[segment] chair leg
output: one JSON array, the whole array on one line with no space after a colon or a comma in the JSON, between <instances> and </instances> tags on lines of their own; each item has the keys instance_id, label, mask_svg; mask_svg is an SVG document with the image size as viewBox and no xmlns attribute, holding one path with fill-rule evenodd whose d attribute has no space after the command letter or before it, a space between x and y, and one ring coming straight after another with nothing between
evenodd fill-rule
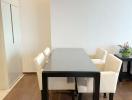
<instances>
[{"instance_id":1,"label":"chair leg","mask_svg":"<svg viewBox=\"0 0 132 100\"><path fill-rule=\"evenodd\" d=\"M103 96L105 98L107 98L107 94L105 92Z\"/></svg>"},{"instance_id":2,"label":"chair leg","mask_svg":"<svg viewBox=\"0 0 132 100\"><path fill-rule=\"evenodd\" d=\"M78 100L82 100L82 94L80 92L78 95Z\"/></svg>"},{"instance_id":3,"label":"chair leg","mask_svg":"<svg viewBox=\"0 0 132 100\"><path fill-rule=\"evenodd\" d=\"M44 94L42 89L41 92L41 100L44 100Z\"/></svg>"},{"instance_id":4,"label":"chair leg","mask_svg":"<svg viewBox=\"0 0 132 100\"><path fill-rule=\"evenodd\" d=\"M75 100L75 96L73 94L72 96L72 100Z\"/></svg>"},{"instance_id":5,"label":"chair leg","mask_svg":"<svg viewBox=\"0 0 132 100\"><path fill-rule=\"evenodd\" d=\"M114 94L115 93L109 93L109 100L113 100Z\"/></svg>"}]
</instances>

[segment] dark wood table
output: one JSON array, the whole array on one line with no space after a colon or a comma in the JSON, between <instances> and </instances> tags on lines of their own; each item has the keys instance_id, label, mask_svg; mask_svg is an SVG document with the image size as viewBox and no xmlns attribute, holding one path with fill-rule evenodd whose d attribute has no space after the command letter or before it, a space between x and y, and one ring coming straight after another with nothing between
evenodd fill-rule
<instances>
[{"instance_id":1,"label":"dark wood table","mask_svg":"<svg viewBox=\"0 0 132 100\"><path fill-rule=\"evenodd\" d=\"M127 64L127 67L126 65L127 69L127 72L124 72L123 69L123 63L120 71L119 80L119 81L123 81L121 80L125 79L129 80L127 79L132 79L131 70L131 68L132 56L128 57L123 57L119 54L115 54L115 56L122 60L124 63L126 60Z\"/></svg>"},{"instance_id":2,"label":"dark wood table","mask_svg":"<svg viewBox=\"0 0 132 100\"><path fill-rule=\"evenodd\" d=\"M48 64L44 67L44 71L42 73L42 80L43 88L41 92L42 94L42 100L47 100L49 99L48 94L48 77L93 77L94 79L94 87L93 100L99 100L100 81L100 73L96 67L95 64L93 64L89 57L88 57L86 53L83 49L75 48L58 48L53 50L51 55L50 55Z\"/></svg>"}]
</instances>

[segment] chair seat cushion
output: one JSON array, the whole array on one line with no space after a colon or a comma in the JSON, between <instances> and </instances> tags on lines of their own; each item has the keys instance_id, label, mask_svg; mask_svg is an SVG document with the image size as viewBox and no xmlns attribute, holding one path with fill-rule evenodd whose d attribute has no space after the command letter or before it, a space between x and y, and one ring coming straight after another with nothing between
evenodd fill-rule
<instances>
[{"instance_id":1,"label":"chair seat cushion","mask_svg":"<svg viewBox=\"0 0 132 100\"><path fill-rule=\"evenodd\" d=\"M104 64L106 62L104 60L100 59L91 59L94 64Z\"/></svg>"},{"instance_id":2,"label":"chair seat cushion","mask_svg":"<svg viewBox=\"0 0 132 100\"><path fill-rule=\"evenodd\" d=\"M105 61L101 59L91 59L92 61L100 71L103 71L104 67Z\"/></svg>"}]
</instances>

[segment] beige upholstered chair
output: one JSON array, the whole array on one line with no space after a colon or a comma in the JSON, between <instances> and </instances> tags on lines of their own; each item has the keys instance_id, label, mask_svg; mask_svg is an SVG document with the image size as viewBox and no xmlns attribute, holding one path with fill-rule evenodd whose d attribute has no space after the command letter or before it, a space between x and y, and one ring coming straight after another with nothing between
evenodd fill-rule
<instances>
[{"instance_id":1,"label":"beige upholstered chair","mask_svg":"<svg viewBox=\"0 0 132 100\"><path fill-rule=\"evenodd\" d=\"M101 74L100 83L100 93L109 93L109 100L113 100L113 95L116 91L117 83L120 70L122 63L122 61L113 55L111 54L109 54L106 59L106 60L105 64L102 64L102 70L100 70ZM91 78L87 78L87 80L85 79L86 80L81 79L84 84L84 80L86 83L86 85L85 86L80 83L82 82L78 82L78 92L81 93L89 93L93 92L93 79Z\"/></svg>"},{"instance_id":2,"label":"beige upholstered chair","mask_svg":"<svg viewBox=\"0 0 132 100\"><path fill-rule=\"evenodd\" d=\"M106 59L107 53L107 51L101 48L97 48L96 53L94 55L90 55L90 57L93 63L97 65L96 66L100 69L102 68L100 65L104 64Z\"/></svg>"},{"instance_id":3,"label":"beige upholstered chair","mask_svg":"<svg viewBox=\"0 0 132 100\"><path fill-rule=\"evenodd\" d=\"M48 85L49 83L48 88L50 90L75 90L75 83L74 82L68 83L67 79L65 76L64 78L62 77L58 78L57 76L57 78L55 77L51 78L48 78ZM44 66L45 62L45 57L43 53L41 53L34 59L35 65L36 63L37 74L39 86L40 90L42 90L42 71L45 70L41 68Z\"/></svg>"},{"instance_id":4,"label":"beige upholstered chair","mask_svg":"<svg viewBox=\"0 0 132 100\"><path fill-rule=\"evenodd\" d=\"M43 72L42 66L44 66L45 62L45 57L43 53L41 53L34 59L35 65L36 63L37 76L40 90L42 90L42 70Z\"/></svg>"},{"instance_id":5,"label":"beige upholstered chair","mask_svg":"<svg viewBox=\"0 0 132 100\"><path fill-rule=\"evenodd\" d=\"M44 55L48 57L51 53L51 49L48 47L43 51Z\"/></svg>"},{"instance_id":6,"label":"beige upholstered chair","mask_svg":"<svg viewBox=\"0 0 132 100\"><path fill-rule=\"evenodd\" d=\"M45 63L48 63L48 59L51 53L51 49L48 47L47 46L45 50L43 50L43 51L45 58Z\"/></svg>"}]
</instances>

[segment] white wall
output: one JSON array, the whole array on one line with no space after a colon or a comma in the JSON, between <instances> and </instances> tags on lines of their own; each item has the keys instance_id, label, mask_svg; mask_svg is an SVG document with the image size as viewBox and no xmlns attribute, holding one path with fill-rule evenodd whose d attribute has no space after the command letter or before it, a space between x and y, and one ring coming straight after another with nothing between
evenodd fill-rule
<instances>
[{"instance_id":1,"label":"white wall","mask_svg":"<svg viewBox=\"0 0 132 100\"><path fill-rule=\"evenodd\" d=\"M33 60L35 56L43 50L46 46L50 46L50 13L49 0L21 0L20 7L21 5L21 12L20 10L21 15L21 19L22 35L22 44L23 62L23 72L34 72L35 70L35 68Z\"/></svg>"},{"instance_id":2,"label":"white wall","mask_svg":"<svg viewBox=\"0 0 132 100\"><path fill-rule=\"evenodd\" d=\"M98 47L110 48L121 43L128 41L132 44L132 0L51 0L51 26L52 46L53 48L62 47L80 47L84 48L90 53L92 52Z\"/></svg>"}]
</instances>

